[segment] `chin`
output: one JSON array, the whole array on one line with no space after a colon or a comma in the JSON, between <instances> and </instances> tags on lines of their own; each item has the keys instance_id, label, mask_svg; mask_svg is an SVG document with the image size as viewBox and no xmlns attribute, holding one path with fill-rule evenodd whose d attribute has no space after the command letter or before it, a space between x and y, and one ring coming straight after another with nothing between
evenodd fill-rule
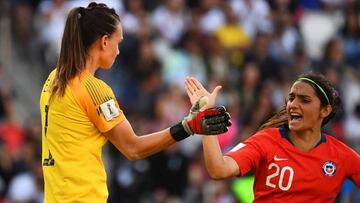
<instances>
[{"instance_id":1,"label":"chin","mask_svg":"<svg viewBox=\"0 0 360 203\"><path fill-rule=\"evenodd\" d=\"M290 122L288 122L288 126L289 130L294 131L300 131L302 129L301 125L297 124L293 124Z\"/></svg>"},{"instance_id":2,"label":"chin","mask_svg":"<svg viewBox=\"0 0 360 203\"><path fill-rule=\"evenodd\" d=\"M101 69L107 70L111 68L113 66L109 65L111 66L102 66Z\"/></svg>"}]
</instances>

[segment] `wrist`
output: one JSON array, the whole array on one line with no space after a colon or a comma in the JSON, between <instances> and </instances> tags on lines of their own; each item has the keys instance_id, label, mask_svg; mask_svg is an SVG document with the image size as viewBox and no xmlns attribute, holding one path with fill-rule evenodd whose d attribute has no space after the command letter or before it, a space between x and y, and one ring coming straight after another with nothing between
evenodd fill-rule
<instances>
[{"instance_id":1,"label":"wrist","mask_svg":"<svg viewBox=\"0 0 360 203\"><path fill-rule=\"evenodd\" d=\"M170 128L170 134L173 138L177 142L182 140L190 136L191 134L188 133L185 129L184 124L183 126L182 122L179 122L179 123L171 127Z\"/></svg>"}]
</instances>

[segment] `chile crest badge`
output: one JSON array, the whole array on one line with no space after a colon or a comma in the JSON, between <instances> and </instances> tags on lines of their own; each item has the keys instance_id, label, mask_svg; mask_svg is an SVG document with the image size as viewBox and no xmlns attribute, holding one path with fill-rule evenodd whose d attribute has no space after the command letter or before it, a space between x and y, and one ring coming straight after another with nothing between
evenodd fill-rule
<instances>
[{"instance_id":1,"label":"chile crest badge","mask_svg":"<svg viewBox=\"0 0 360 203\"><path fill-rule=\"evenodd\" d=\"M331 161L328 161L324 163L322 167L323 173L327 176L332 176L334 175L336 171L336 167L335 163Z\"/></svg>"}]
</instances>

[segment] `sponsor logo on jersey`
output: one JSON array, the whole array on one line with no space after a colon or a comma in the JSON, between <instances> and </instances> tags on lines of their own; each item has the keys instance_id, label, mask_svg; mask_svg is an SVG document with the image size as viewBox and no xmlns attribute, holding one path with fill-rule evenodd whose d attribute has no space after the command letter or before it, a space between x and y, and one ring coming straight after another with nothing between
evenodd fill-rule
<instances>
[{"instance_id":1,"label":"sponsor logo on jersey","mask_svg":"<svg viewBox=\"0 0 360 203\"><path fill-rule=\"evenodd\" d=\"M274 157L275 162L276 161L284 161L289 159L285 158L281 157L282 158L278 157L277 156L276 154Z\"/></svg>"},{"instance_id":2,"label":"sponsor logo on jersey","mask_svg":"<svg viewBox=\"0 0 360 203\"><path fill-rule=\"evenodd\" d=\"M53 158L51 153L50 152L49 150L49 154L47 159L46 157L43 161L43 166L54 166L55 164L55 160Z\"/></svg>"},{"instance_id":3,"label":"sponsor logo on jersey","mask_svg":"<svg viewBox=\"0 0 360 203\"><path fill-rule=\"evenodd\" d=\"M327 176L332 176L334 175L336 171L336 167L335 163L331 161L328 161L324 163L322 167L323 173Z\"/></svg>"},{"instance_id":4,"label":"sponsor logo on jersey","mask_svg":"<svg viewBox=\"0 0 360 203\"><path fill-rule=\"evenodd\" d=\"M100 105L101 111L102 111L104 116L107 122L108 121L109 121L118 116L119 116L119 112L115 104L114 98Z\"/></svg>"}]
</instances>

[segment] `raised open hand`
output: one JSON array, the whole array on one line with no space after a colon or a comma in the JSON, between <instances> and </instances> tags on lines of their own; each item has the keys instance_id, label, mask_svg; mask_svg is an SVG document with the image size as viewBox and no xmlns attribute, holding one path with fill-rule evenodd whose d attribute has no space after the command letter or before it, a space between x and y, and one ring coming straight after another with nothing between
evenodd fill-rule
<instances>
[{"instance_id":1,"label":"raised open hand","mask_svg":"<svg viewBox=\"0 0 360 203\"><path fill-rule=\"evenodd\" d=\"M188 95L192 104L193 104L201 98L200 103L201 110L207 109L215 106L215 102L219 91L221 88L221 86L217 86L210 94L197 79L193 77L187 77L185 81L185 88ZM204 104L201 103L204 102Z\"/></svg>"},{"instance_id":2,"label":"raised open hand","mask_svg":"<svg viewBox=\"0 0 360 203\"><path fill-rule=\"evenodd\" d=\"M198 134L213 135L220 134L228 131L228 126L231 126L230 115L223 106L215 107L215 101L221 86L217 86L210 94L197 79L193 77L187 77L185 81L185 88L188 95L192 104L189 115L185 117L182 123L186 131L189 134L197 133Z\"/></svg>"}]
</instances>

